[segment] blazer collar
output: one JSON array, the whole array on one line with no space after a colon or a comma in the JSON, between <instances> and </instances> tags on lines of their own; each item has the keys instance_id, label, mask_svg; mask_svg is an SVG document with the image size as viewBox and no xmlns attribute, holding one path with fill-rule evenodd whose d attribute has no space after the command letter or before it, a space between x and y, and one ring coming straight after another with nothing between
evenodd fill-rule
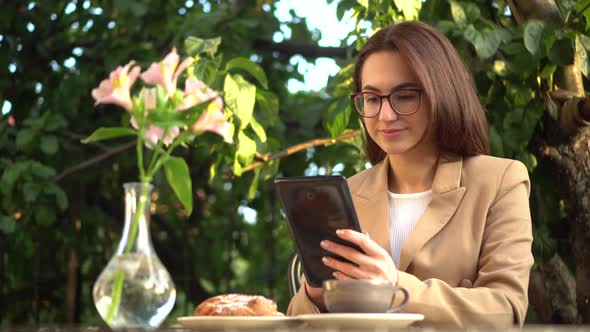
<instances>
[{"instance_id":1,"label":"blazer collar","mask_svg":"<svg viewBox=\"0 0 590 332\"><path fill-rule=\"evenodd\" d=\"M406 270L420 249L445 226L457 209L467 189L461 186L461 176L463 157L454 155L440 156L437 166L432 187L432 200L408 237L402 246L398 269L402 271ZM387 156L383 161L373 167L374 168L355 192L362 200L359 206L359 215L371 220L361 220L363 229L371 234L373 240L386 249L391 254L390 249L389 226L390 222L387 187L390 164Z\"/></svg>"}]
</instances>

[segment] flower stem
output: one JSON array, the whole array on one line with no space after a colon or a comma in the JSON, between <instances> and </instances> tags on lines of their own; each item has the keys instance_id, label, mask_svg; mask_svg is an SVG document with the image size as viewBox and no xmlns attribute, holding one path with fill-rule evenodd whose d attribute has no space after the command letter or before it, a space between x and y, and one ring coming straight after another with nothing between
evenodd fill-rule
<instances>
[{"instance_id":1,"label":"flower stem","mask_svg":"<svg viewBox=\"0 0 590 332\"><path fill-rule=\"evenodd\" d=\"M138 227L139 219L142 214L142 211L145 209L148 199L147 195L149 194L149 183L142 182L141 187L138 206L133 217L133 221L132 226L128 240L124 252L125 253L129 253L134 244Z\"/></svg>"},{"instance_id":2,"label":"flower stem","mask_svg":"<svg viewBox=\"0 0 590 332\"><path fill-rule=\"evenodd\" d=\"M138 228L139 220L147 204L149 191L149 182L142 181L141 184L139 200L137 207L134 214L130 232L127 243L124 250L124 253L129 253L134 246ZM115 279L115 283L112 295L112 301L105 320L109 326L118 310L121 298L121 296L125 275L123 271L117 271Z\"/></svg>"},{"instance_id":3,"label":"flower stem","mask_svg":"<svg viewBox=\"0 0 590 332\"><path fill-rule=\"evenodd\" d=\"M117 271L116 276L115 284L113 290L112 301L106 316L106 322L110 325L118 309L121 297L123 283L125 275L123 271Z\"/></svg>"},{"instance_id":4,"label":"flower stem","mask_svg":"<svg viewBox=\"0 0 590 332\"><path fill-rule=\"evenodd\" d=\"M161 139L159 141L155 149L154 149L152 157L147 169L147 174L149 174L151 178L153 176L155 172L151 171L159 156L163 150L162 148L164 140L168 133L168 129L165 129Z\"/></svg>"},{"instance_id":5,"label":"flower stem","mask_svg":"<svg viewBox=\"0 0 590 332\"><path fill-rule=\"evenodd\" d=\"M143 136L145 133L145 129L141 128L138 136L136 150L138 158L138 167L141 181L143 182L145 177L145 173L143 157L143 144L144 144L143 140Z\"/></svg>"},{"instance_id":6,"label":"flower stem","mask_svg":"<svg viewBox=\"0 0 590 332\"><path fill-rule=\"evenodd\" d=\"M186 133L182 133L173 143L168 149L164 151L163 156L161 153L160 155L152 170L151 166L147 174L151 179L159 169L166 161L171 155L173 151L184 139L187 135Z\"/></svg>"}]
</instances>

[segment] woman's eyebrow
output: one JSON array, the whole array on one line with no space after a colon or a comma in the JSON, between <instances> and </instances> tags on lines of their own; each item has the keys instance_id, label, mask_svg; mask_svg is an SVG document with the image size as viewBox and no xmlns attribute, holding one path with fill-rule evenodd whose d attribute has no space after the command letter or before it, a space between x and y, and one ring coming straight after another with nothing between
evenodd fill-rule
<instances>
[{"instance_id":1,"label":"woman's eyebrow","mask_svg":"<svg viewBox=\"0 0 590 332\"><path fill-rule=\"evenodd\" d=\"M413 82L404 82L395 86L390 89L390 92L401 90L409 88L418 88L419 86L417 83ZM371 85L366 85L364 86L363 86L362 90L371 90L376 92L380 92L382 91L378 88Z\"/></svg>"}]
</instances>

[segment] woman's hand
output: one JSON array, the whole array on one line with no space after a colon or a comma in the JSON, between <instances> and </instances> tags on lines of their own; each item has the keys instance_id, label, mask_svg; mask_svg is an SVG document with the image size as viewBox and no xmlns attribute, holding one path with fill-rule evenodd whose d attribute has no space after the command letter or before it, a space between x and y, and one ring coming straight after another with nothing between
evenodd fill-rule
<instances>
[{"instance_id":1,"label":"woman's hand","mask_svg":"<svg viewBox=\"0 0 590 332\"><path fill-rule=\"evenodd\" d=\"M310 300L317 306L321 313L322 312L326 312L326 309L325 304L323 298L323 291L322 287L316 287L310 286L306 281L305 284L305 290Z\"/></svg>"},{"instance_id":2,"label":"woman's hand","mask_svg":"<svg viewBox=\"0 0 590 332\"><path fill-rule=\"evenodd\" d=\"M397 282L397 270L391 257L384 249L375 242L366 234L347 229L343 229L336 232L337 236L360 247L365 253L361 252L351 247L342 245L326 240L321 242L322 248L349 260L353 264L329 257L322 257L324 264L336 270L333 275L337 279L382 279L389 280L394 286Z\"/></svg>"}]
</instances>

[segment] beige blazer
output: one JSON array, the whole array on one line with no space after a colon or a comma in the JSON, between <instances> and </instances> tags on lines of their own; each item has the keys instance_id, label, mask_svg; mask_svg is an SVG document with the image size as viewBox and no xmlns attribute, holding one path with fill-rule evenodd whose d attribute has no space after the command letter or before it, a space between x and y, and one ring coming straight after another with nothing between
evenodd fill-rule
<instances>
[{"instance_id":1,"label":"beige blazer","mask_svg":"<svg viewBox=\"0 0 590 332\"><path fill-rule=\"evenodd\" d=\"M487 156L465 157L448 156L440 158L433 183L431 202L403 245L398 268L398 283L410 292L410 300L401 312L425 314L425 320L416 325L428 325L461 327L474 326L501 326L522 325L526 314L528 303L527 292L530 272L533 262L531 250L532 236L529 202L530 184L527 170L521 162ZM386 157L383 162L350 178L348 182L361 227L378 244L390 252L389 212L387 189L389 163ZM305 291L303 277L301 290L292 298L287 314L319 313L318 309L309 299Z\"/></svg>"}]
</instances>

